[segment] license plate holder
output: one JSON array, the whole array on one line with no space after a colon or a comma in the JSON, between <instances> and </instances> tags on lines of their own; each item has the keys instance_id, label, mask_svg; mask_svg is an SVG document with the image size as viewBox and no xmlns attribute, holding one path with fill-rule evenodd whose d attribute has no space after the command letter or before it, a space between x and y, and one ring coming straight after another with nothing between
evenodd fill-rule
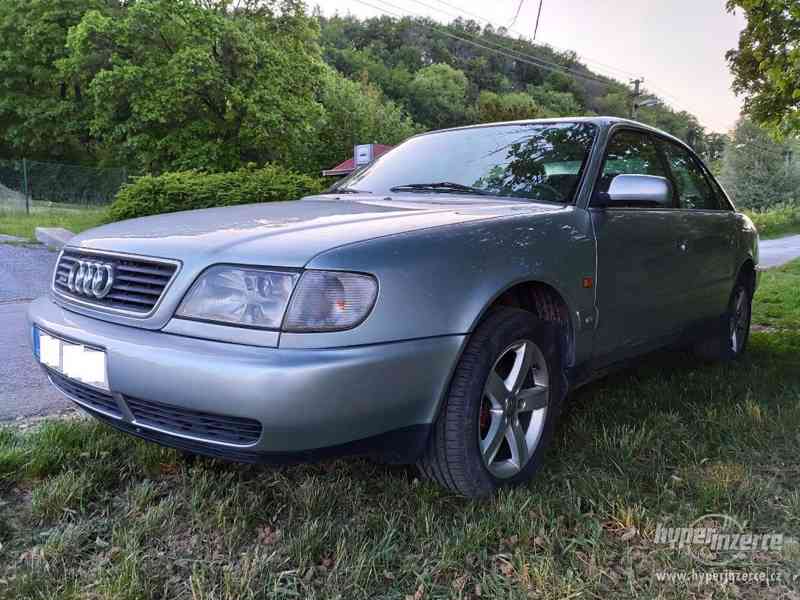
<instances>
[{"instance_id":1,"label":"license plate holder","mask_svg":"<svg viewBox=\"0 0 800 600\"><path fill-rule=\"evenodd\" d=\"M34 353L40 363L70 379L108 391L107 364L105 351L50 335L34 326L33 331L33 339Z\"/></svg>"}]
</instances>

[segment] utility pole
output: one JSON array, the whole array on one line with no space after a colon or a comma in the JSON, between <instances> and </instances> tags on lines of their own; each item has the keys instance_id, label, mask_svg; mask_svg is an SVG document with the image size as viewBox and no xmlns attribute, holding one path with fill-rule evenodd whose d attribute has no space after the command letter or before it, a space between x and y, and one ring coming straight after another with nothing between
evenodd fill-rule
<instances>
[{"instance_id":1,"label":"utility pole","mask_svg":"<svg viewBox=\"0 0 800 600\"><path fill-rule=\"evenodd\" d=\"M540 0L537 15L534 32L533 37L534 42L535 40L538 32L540 19L541 16L543 0Z\"/></svg>"},{"instance_id":2,"label":"utility pole","mask_svg":"<svg viewBox=\"0 0 800 600\"><path fill-rule=\"evenodd\" d=\"M636 119L638 117L638 113L639 107L638 98L642 96L641 88L641 84L644 83L644 78L637 78L630 81L630 83L634 85L634 90L632 94L632 101L630 115L632 119Z\"/></svg>"}]
</instances>

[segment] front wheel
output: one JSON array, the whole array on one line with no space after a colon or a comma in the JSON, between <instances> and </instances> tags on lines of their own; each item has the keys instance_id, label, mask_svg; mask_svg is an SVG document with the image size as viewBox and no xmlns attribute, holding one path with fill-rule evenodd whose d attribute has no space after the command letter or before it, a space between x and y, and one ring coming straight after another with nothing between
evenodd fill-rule
<instances>
[{"instance_id":1,"label":"front wheel","mask_svg":"<svg viewBox=\"0 0 800 600\"><path fill-rule=\"evenodd\" d=\"M489 495L501 486L520 484L531 479L540 466L543 452L550 441L560 411L563 388L560 357L559 328L539 320L529 312L513 308L501 308L492 312L479 326L470 340L458 365L426 450L418 466L423 475L464 496L475 497Z\"/></svg>"}]
</instances>

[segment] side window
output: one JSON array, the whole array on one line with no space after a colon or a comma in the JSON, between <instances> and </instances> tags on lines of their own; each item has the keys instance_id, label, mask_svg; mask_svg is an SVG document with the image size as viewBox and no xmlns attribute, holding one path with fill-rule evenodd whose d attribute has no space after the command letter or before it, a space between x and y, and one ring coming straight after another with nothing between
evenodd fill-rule
<instances>
[{"instance_id":1,"label":"side window","mask_svg":"<svg viewBox=\"0 0 800 600\"><path fill-rule=\"evenodd\" d=\"M651 137L641 132L623 130L613 136L607 147L605 161L597 190L601 192L607 192L614 177L623 174L655 175L668 178L661 160L655 143Z\"/></svg>"},{"instance_id":2,"label":"side window","mask_svg":"<svg viewBox=\"0 0 800 600\"><path fill-rule=\"evenodd\" d=\"M663 148L667 162L672 172L672 179L677 188L680 207L685 209L708 210L714 210L719 209L719 203L715 193L704 173L691 154L684 148L669 142L663 142Z\"/></svg>"}]
</instances>

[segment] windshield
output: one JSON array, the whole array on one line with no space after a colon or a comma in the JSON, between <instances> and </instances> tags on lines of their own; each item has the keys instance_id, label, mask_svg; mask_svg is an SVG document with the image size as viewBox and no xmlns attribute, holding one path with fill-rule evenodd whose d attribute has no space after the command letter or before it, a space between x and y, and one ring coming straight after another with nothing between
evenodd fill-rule
<instances>
[{"instance_id":1,"label":"windshield","mask_svg":"<svg viewBox=\"0 0 800 600\"><path fill-rule=\"evenodd\" d=\"M404 193L451 193L491 195L567 203L572 201L596 132L595 124L581 122L519 124L479 127L439 132L411 138L365 169L350 176L333 187L331 191L356 191L377 194Z\"/></svg>"}]
</instances>

